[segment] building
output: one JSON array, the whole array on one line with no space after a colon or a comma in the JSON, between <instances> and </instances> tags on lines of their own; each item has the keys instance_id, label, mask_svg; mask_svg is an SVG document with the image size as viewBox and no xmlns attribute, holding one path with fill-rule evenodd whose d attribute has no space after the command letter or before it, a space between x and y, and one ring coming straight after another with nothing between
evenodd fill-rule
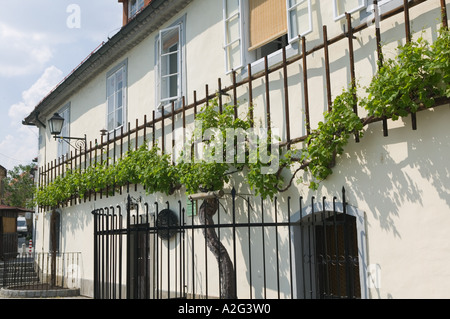
<instances>
[{"instance_id":1,"label":"building","mask_svg":"<svg viewBox=\"0 0 450 319\"><path fill-rule=\"evenodd\" d=\"M441 94L437 96L427 95L425 103L400 115L372 114L359 103L341 121L358 114L364 135L356 134L325 169L333 172L314 189L308 187L312 170L297 173L302 182L294 184L271 201L255 196L246 181L246 173L233 175L217 205L213 225L205 226L199 212L204 196L189 198L182 187L168 196L161 192L150 194L142 186L133 183L98 187L104 175L91 179L96 187L67 191L72 195L57 203L42 205L36 209L36 251L82 252L78 270L82 294L103 298L237 297L242 298L449 298L447 283L450 278L448 236L450 201L448 158L450 148L447 118L450 112L448 98ZM352 96L367 97L366 90L383 63L396 58L398 46L422 37L432 43L438 39L439 29L448 25L446 1L429 0L331 1L326 5L320 0L289 1L279 0L177 0L123 1L124 24L120 31L94 52L37 106L23 122L40 128L38 185L44 188L61 176L84 172L103 163L109 168L126 156L126 152L144 144L157 145L175 161L184 139L177 134L193 127L195 119L207 101L216 98L218 107L234 104L238 117L250 110L256 124L276 129L283 149L307 147L317 130L325 132L323 113L337 108L335 102L345 89L355 87ZM75 140L53 139L48 122L56 112L65 120L60 134ZM301 162L282 172L287 182L305 163ZM221 243L211 249L214 235L214 229Z\"/></svg>"}]
</instances>

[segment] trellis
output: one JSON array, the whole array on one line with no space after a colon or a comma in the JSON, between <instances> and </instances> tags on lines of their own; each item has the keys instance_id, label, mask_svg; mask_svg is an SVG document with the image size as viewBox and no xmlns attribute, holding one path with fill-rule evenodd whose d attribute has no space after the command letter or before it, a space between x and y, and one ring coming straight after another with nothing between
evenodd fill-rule
<instances>
[{"instance_id":1,"label":"trellis","mask_svg":"<svg viewBox=\"0 0 450 319\"><path fill-rule=\"evenodd\" d=\"M164 109L158 118L153 110L150 120L146 114L142 120L136 119L133 129L129 121L126 128L121 127L119 131L102 135L99 140L90 141L87 146L76 149L65 156L56 159L39 168L38 187L47 185L58 176L62 175L67 170L77 169L81 171L89 166L96 165L106 160L109 153L112 162L124 155L127 150L133 146L137 150L140 144L150 142L155 145L157 137L160 133L160 145L163 152L166 148L167 134L174 134L176 122L181 121L183 130L187 128L188 117L193 115L194 120L201 106L217 96L220 111L222 110L224 94L232 97L232 102L235 107L235 117L238 117L238 88L245 87L248 92L248 104L252 105L255 97L253 85L256 80L260 79L264 80L264 92L266 120L269 128L271 123L270 75L280 70L283 75L283 100L280 104L284 104L285 120L285 140L281 141L280 146L289 148L294 144L305 142L311 133L309 83L307 57L315 52L323 51L325 62L326 97L328 110L332 108L332 89L330 65L330 46L344 40L348 40L348 49L349 55L348 66L350 70L351 85L356 86L354 49L353 44L355 34L368 28L368 24L364 23L357 26L352 26L352 19L350 14L346 14L346 31L332 38L328 38L327 26L323 26L323 43L319 44L308 50L306 37L299 37L302 49L301 53L288 59L286 55L286 48L282 49L282 62L269 68L268 56L264 57L264 70L256 74L252 74L252 64L247 65L247 78L237 82L237 70L232 71L232 84L223 88L221 77L217 80L217 89L213 93L209 85L205 85L204 97L199 100L197 91L193 91L193 103L186 104L186 98L182 97L180 109L175 107L175 101L171 106L171 112L165 114ZM303 106L305 115L306 135L294 137L291 132L289 95L291 90L296 88L289 87L287 67L295 63L301 63L303 71L302 78ZM407 42L411 41L410 20L409 12L411 8L426 2L432 2L437 5L437 0L404 0L404 5L383 14L378 18L382 21L399 14L403 13L405 29L405 37ZM388 137L388 118L372 116L360 119L364 125L377 122L383 122L383 135ZM375 30L376 48L379 66L382 62L381 31L377 23ZM439 0L439 5L442 17L442 25L448 29L446 6L446 0ZM105 194L91 191L84 201L95 200L99 197L107 196L110 191L106 190ZM411 113L412 129L417 130L416 113ZM437 97L436 106L447 104L449 99ZM254 118L254 110L250 108L250 118ZM171 123L171 132L167 132L167 123ZM69 201L71 205L76 201L81 199L73 198ZM176 141L172 138L172 149ZM358 114L357 105L353 111ZM360 139L355 135L356 143ZM424 107L417 111L423 111Z\"/></svg>"}]
</instances>

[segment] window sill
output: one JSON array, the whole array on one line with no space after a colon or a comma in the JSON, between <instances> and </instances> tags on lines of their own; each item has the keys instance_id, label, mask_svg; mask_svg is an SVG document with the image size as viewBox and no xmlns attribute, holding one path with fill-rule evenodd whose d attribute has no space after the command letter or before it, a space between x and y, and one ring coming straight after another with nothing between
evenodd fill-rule
<instances>
[{"instance_id":1,"label":"window sill","mask_svg":"<svg viewBox=\"0 0 450 319\"><path fill-rule=\"evenodd\" d=\"M107 140L116 136L120 136L123 128L123 130L124 134L127 130L127 129L126 125L122 125L108 131L106 135L107 136Z\"/></svg>"},{"instance_id":2,"label":"window sill","mask_svg":"<svg viewBox=\"0 0 450 319\"><path fill-rule=\"evenodd\" d=\"M164 110L164 116L166 116L170 114L172 114L172 101L168 101L164 102L161 102L156 108L156 118L161 117ZM182 108L182 99L180 98L175 99L177 100L173 100L174 104L174 108L173 108L175 111L181 108Z\"/></svg>"},{"instance_id":3,"label":"window sill","mask_svg":"<svg viewBox=\"0 0 450 319\"><path fill-rule=\"evenodd\" d=\"M267 56L268 64L269 69L274 66L283 62L283 58L282 49L280 49ZM251 68L252 76L265 71L265 58L262 58L255 61L250 64ZM290 44L286 46L286 59L288 59L299 54L299 46L297 41L295 41ZM242 68L240 74L240 80L247 79L249 75L248 72L248 65L247 67Z\"/></svg>"}]
</instances>

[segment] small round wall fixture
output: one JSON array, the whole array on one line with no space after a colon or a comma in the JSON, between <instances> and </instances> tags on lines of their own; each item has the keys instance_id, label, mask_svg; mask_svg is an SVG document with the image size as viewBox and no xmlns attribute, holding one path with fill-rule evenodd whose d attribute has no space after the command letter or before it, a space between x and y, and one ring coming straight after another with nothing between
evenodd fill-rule
<instances>
[{"instance_id":1,"label":"small round wall fixture","mask_svg":"<svg viewBox=\"0 0 450 319\"><path fill-rule=\"evenodd\" d=\"M179 226L178 221L178 217L175 212L169 209L164 209L159 212L157 218L156 223L157 229L157 233L160 238L164 240L168 240L175 236L178 231L177 228Z\"/></svg>"}]
</instances>

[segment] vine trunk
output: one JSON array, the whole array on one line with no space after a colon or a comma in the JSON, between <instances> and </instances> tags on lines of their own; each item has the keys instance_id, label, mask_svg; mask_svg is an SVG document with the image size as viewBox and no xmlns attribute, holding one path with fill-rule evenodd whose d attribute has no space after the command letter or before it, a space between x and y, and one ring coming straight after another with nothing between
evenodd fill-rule
<instances>
[{"instance_id":1,"label":"vine trunk","mask_svg":"<svg viewBox=\"0 0 450 319\"><path fill-rule=\"evenodd\" d=\"M226 249L220 241L214 228L209 226L214 225L213 217L217 212L219 205L218 200L214 199L205 199L199 210L199 217L206 227L205 227L203 231L207 245L210 250L216 258L219 267L220 289L220 297L224 299L237 299L236 290L235 273L233 264Z\"/></svg>"}]
</instances>

